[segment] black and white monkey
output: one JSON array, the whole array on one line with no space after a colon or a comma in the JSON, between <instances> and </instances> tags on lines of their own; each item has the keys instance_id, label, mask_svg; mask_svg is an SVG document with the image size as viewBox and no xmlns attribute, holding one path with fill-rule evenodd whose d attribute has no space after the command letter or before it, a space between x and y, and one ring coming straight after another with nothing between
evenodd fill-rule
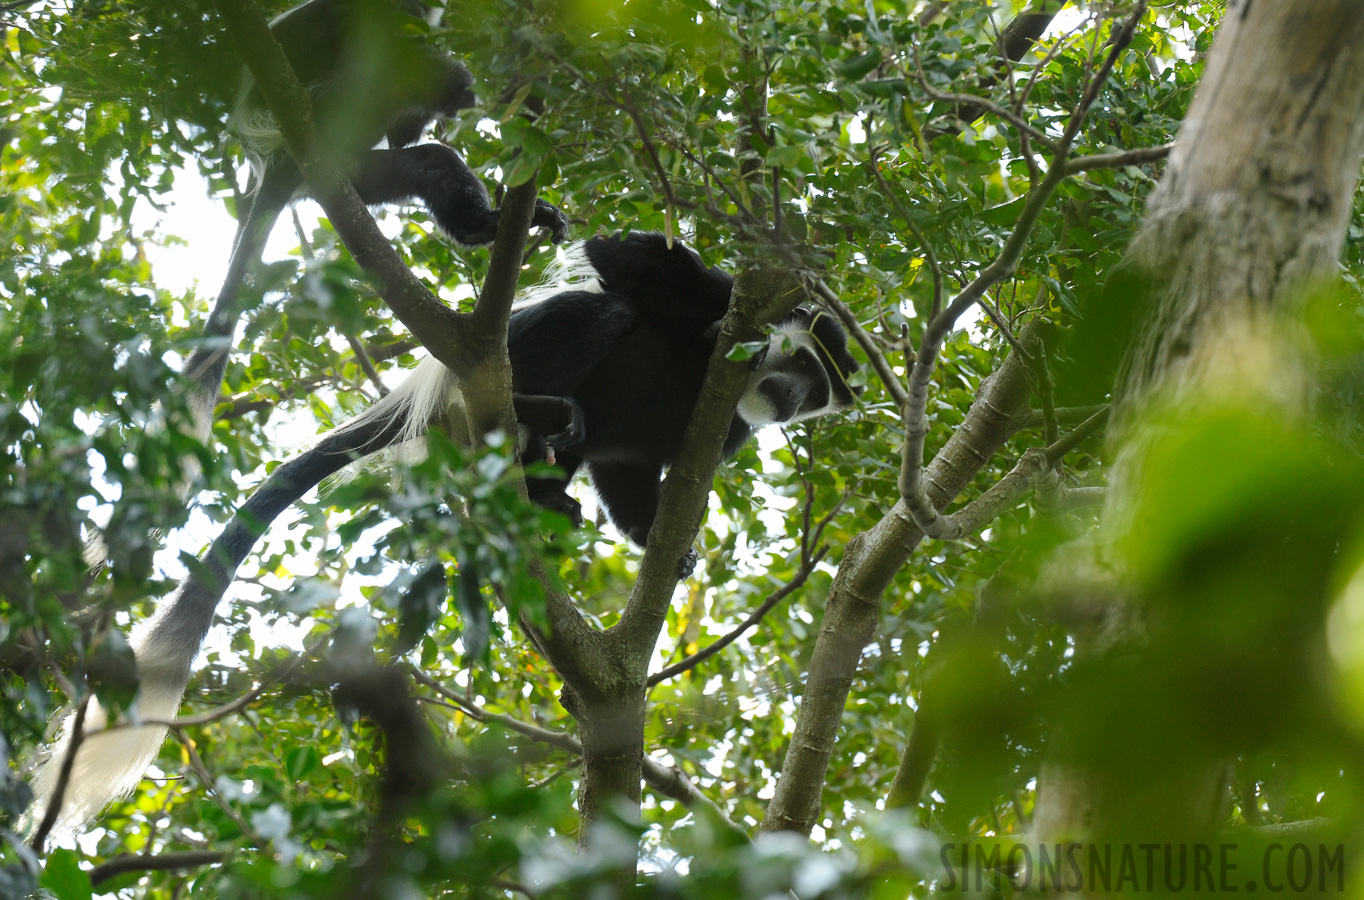
<instances>
[{"instance_id":1,"label":"black and white monkey","mask_svg":"<svg viewBox=\"0 0 1364 900\"><path fill-rule=\"evenodd\" d=\"M461 245L480 246L494 240L499 215L482 183L457 152L441 143L414 144L436 118L449 117L475 104L471 75L459 61L421 41L413 27L413 19L425 19L428 9L420 0L309 0L273 19L270 27L301 82L308 88L315 109L315 142L346 167L359 196L370 206L420 200L441 230ZM241 294L249 268L255 263L278 216L304 186L303 176L286 151L277 127L254 82L247 78L232 121L253 163L252 181L225 278L199 343L184 365L196 435L206 440L226 369L231 340L241 313ZM567 220L558 209L540 199L531 224L547 228L556 244L566 237ZM387 149L373 148L386 139Z\"/></svg>"},{"instance_id":2,"label":"black and white monkey","mask_svg":"<svg viewBox=\"0 0 1364 900\"><path fill-rule=\"evenodd\" d=\"M515 406L523 434L522 462L543 461L552 450L566 477L532 479L529 493L537 503L578 517L578 503L565 493L568 477L584 466L612 522L636 542L644 545L655 517L662 474L680 450L729 301L733 278L705 265L696 253L657 234L634 233L622 238L597 238L568 248L562 286L537 288L514 306L508 336ZM270 522L313 487L358 458L418 437L462 401L459 385L449 370L432 358L422 362L404 382L375 405L276 470L247 501L183 583L132 636L141 678L137 711L143 720L172 720L217 607L236 570ZM799 309L775 324L767 350L756 357L723 448L727 456L736 452L758 426L797 421L849 408L860 389L848 385L859 364L848 352L844 329L828 314ZM141 725L91 736L81 744L63 802L60 821L72 827L83 823L111 800L132 790L160 748L165 728ZM40 806L50 799L68 743L64 736L33 781ZM104 724L104 712L93 704L87 714L87 731Z\"/></svg>"}]
</instances>

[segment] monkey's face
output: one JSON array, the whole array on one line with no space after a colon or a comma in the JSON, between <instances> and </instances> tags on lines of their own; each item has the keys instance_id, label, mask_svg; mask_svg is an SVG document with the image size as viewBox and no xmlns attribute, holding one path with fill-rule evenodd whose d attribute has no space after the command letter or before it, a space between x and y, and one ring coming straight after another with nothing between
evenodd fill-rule
<instances>
[{"instance_id":1,"label":"monkey's face","mask_svg":"<svg viewBox=\"0 0 1364 900\"><path fill-rule=\"evenodd\" d=\"M769 345L755 357L754 367L738 406L738 415L752 426L793 422L842 410L850 406L859 392L848 385L847 379L859 366L846 352L846 338L841 327L824 313L812 313L801 307L776 325Z\"/></svg>"},{"instance_id":2,"label":"monkey's face","mask_svg":"<svg viewBox=\"0 0 1364 900\"><path fill-rule=\"evenodd\" d=\"M738 407L739 415L752 426L796 421L830 411L830 389L828 376L814 351L796 336L784 335L772 339L777 346L770 345L751 375Z\"/></svg>"}]
</instances>

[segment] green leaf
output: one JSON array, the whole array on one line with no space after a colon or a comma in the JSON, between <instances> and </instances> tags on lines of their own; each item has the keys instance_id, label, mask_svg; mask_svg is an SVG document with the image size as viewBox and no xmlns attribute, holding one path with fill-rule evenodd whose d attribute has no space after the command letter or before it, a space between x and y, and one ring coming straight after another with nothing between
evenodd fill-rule
<instances>
[{"instance_id":1,"label":"green leaf","mask_svg":"<svg viewBox=\"0 0 1364 900\"><path fill-rule=\"evenodd\" d=\"M91 900L94 892L89 873L80 868L78 862L79 858L74 851L63 849L53 850L46 860L40 880L40 885L51 892L59 900Z\"/></svg>"}]
</instances>

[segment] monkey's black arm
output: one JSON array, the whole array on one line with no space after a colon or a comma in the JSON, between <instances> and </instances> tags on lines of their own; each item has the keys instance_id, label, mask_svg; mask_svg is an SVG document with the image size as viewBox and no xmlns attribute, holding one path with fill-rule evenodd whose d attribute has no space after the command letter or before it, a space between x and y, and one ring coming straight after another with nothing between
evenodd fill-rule
<instances>
[{"instance_id":1,"label":"monkey's black arm","mask_svg":"<svg viewBox=\"0 0 1364 900\"><path fill-rule=\"evenodd\" d=\"M641 547L646 545L649 533L657 513L662 469L656 465L643 464L590 462L588 468L594 489L613 522L633 541Z\"/></svg>"},{"instance_id":2,"label":"monkey's black arm","mask_svg":"<svg viewBox=\"0 0 1364 900\"><path fill-rule=\"evenodd\" d=\"M416 197L423 202L439 226L459 243L470 246L489 244L495 237L501 211L494 209L482 183L457 152L444 144L429 143L400 149L372 150L361 156L359 169L351 179L362 200L370 206L402 202ZM567 220L563 213L543 200L538 200L531 225L549 228L553 242L562 242L567 234Z\"/></svg>"}]
</instances>

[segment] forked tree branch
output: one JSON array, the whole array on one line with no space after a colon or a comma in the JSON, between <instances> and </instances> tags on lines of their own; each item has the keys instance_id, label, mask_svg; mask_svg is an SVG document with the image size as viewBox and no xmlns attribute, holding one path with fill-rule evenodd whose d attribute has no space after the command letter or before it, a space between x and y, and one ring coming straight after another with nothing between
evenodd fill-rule
<instances>
[{"instance_id":1,"label":"forked tree branch","mask_svg":"<svg viewBox=\"0 0 1364 900\"><path fill-rule=\"evenodd\" d=\"M395 314L432 355L464 381L471 423L482 432L498 424L510 430L514 424L506 350L506 323L535 202L534 179L512 188L504 199L484 290L474 311L464 316L441 303L399 258L373 220L348 178L335 162L309 150L312 132L312 102L253 0L215 0L220 13L277 122L291 156L356 262L375 279L379 294ZM571 670L589 666L579 651L592 631L568 599L546 582L547 612L553 629L554 666Z\"/></svg>"},{"instance_id":2,"label":"forked tree branch","mask_svg":"<svg viewBox=\"0 0 1364 900\"><path fill-rule=\"evenodd\" d=\"M571 735L527 723L506 715L492 712L472 703L456 692L449 689L419 669L412 667L410 671L414 679L434 691L451 706L480 722L499 725L535 741L549 745L581 757L583 750L582 743ZM704 806L723 823L736 832L747 837L747 833L678 769L665 766L646 756L643 759L643 773L645 782L662 794L677 800L688 807Z\"/></svg>"},{"instance_id":3,"label":"forked tree branch","mask_svg":"<svg viewBox=\"0 0 1364 900\"><path fill-rule=\"evenodd\" d=\"M930 537L952 541L972 532L976 520L944 516L926 495L923 482L923 450L929 427L927 416L928 393L934 368L943 342L962 314L979 301L991 287L1012 276L1041 211L1066 175L1065 162L1085 117L1124 49L1128 46L1147 5L1142 1L1114 31L1108 52L1070 116L1061 138L1055 142L1055 152L1050 169L1038 188L1031 193L1015 226L995 260L977 275L940 314L930 320L921 339L914 367L909 374L908 399L904 409L907 436L903 445L899 484L901 495L916 524ZM1025 477L1037 461L1026 464L1020 461L1016 480ZM991 499L1008 496L1017 488L1012 483Z\"/></svg>"}]
</instances>

